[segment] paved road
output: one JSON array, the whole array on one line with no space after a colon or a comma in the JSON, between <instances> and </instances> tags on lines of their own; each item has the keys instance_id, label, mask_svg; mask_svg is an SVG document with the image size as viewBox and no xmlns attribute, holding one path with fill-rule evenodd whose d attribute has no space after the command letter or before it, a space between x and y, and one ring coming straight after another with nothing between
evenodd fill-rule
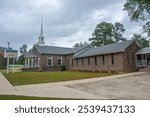
<instances>
[{"instance_id":1,"label":"paved road","mask_svg":"<svg viewBox=\"0 0 150 117\"><path fill-rule=\"evenodd\" d=\"M70 85L67 87L73 88L77 90L78 90L89 93L96 95L98 95L104 98L105 99L139 99L146 99L150 100L150 73L144 73L146 74L142 74L130 76L125 76L121 78L116 78L104 80L93 82L84 83L78 84Z\"/></svg>"},{"instance_id":2,"label":"paved road","mask_svg":"<svg viewBox=\"0 0 150 117\"><path fill-rule=\"evenodd\" d=\"M29 85L15 86L15 88L8 83L8 82L5 78L5 82L0 82L0 88L3 88L3 90L4 91L0 91L0 94L19 95L31 96L48 97L53 97L68 98L72 98L91 99L150 99L150 73L137 72L135 73L124 74L97 78L80 80L51 83L37 84ZM10 88L10 90L4 90L8 85ZM7 83L6 84L6 85L3 84ZM0 77L1 79L1 74ZM4 81L4 76L3 79Z\"/></svg>"}]
</instances>

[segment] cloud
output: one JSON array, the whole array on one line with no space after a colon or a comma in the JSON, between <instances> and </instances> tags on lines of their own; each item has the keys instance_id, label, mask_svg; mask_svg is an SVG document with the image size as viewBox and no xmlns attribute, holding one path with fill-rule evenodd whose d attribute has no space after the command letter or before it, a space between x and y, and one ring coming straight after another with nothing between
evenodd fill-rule
<instances>
[{"instance_id":1,"label":"cloud","mask_svg":"<svg viewBox=\"0 0 150 117\"><path fill-rule=\"evenodd\" d=\"M72 47L76 43L82 41L87 41L91 37L94 30L97 24L103 21L112 22L119 22L123 23L127 31L125 35L130 35L135 32L138 33L139 29L139 25L136 23L131 23L126 13L122 10L125 0L119 1L121 0L63 0L27 0L23 1L19 0L0 0L0 8L1 6L0 15L0 26L1 24L0 33L0 42L1 40L0 46L7 46L7 42L10 42L12 47L15 49L19 49L23 44L27 44L31 48L33 44L37 43L40 30L40 25L41 17L45 18L44 19L44 32L46 44L49 45L63 46Z\"/></svg>"}]
</instances>

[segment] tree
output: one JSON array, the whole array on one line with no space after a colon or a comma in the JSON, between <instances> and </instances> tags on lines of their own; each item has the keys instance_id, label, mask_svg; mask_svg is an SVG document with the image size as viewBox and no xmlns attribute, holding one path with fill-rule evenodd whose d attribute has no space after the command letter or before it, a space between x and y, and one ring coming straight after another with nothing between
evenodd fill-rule
<instances>
[{"instance_id":1,"label":"tree","mask_svg":"<svg viewBox=\"0 0 150 117\"><path fill-rule=\"evenodd\" d=\"M75 44L73 47L82 47L87 45L91 45L86 41L84 42L80 42Z\"/></svg>"},{"instance_id":2,"label":"tree","mask_svg":"<svg viewBox=\"0 0 150 117\"><path fill-rule=\"evenodd\" d=\"M125 10L127 11L129 16L132 22L133 21L137 22L142 21L144 23L143 28L145 33L146 31L149 37L150 35L150 0L127 0L127 1L124 5L124 10Z\"/></svg>"},{"instance_id":3,"label":"tree","mask_svg":"<svg viewBox=\"0 0 150 117\"><path fill-rule=\"evenodd\" d=\"M135 39L139 40L139 41L144 49L144 47L149 47L149 43L150 41L147 40L147 38L139 34L133 34L133 37L130 39L134 39L135 41Z\"/></svg>"},{"instance_id":4,"label":"tree","mask_svg":"<svg viewBox=\"0 0 150 117\"><path fill-rule=\"evenodd\" d=\"M17 63L18 64L24 64L25 63L25 59L24 56L27 51L27 45L25 43L24 46L23 44L21 48L20 46L20 51L21 55L20 55L18 60Z\"/></svg>"},{"instance_id":5,"label":"tree","mask_svg":"<svg viewBox=\"0 0 150 117\"><path fill-rule=\"evenodd\" d=\"M106 45L110 44L115 43L126 40L127 39L123 38L123 34L125 31L125 30L122 24L118 22L117 21L114 25L111 23L105 22L101 22L103 23L98 24L95 29L93 34L92 35L93 37L88 40L91 41L91 45L94 47L100 46L102 45Z\"/></svg>"},{"instance_id":6,"label":"tree","mask_svg":"<svg viewBox=\"0 0 150 117\"><path fill-rule=\"evenodd\" d=\"M23 44L21 48L20 46L20 53L24 55L25 53L26 51L27 53L27 45L25 43L24 46Z\"/></svg>"},{"instance_id":7,"label":"tree","mask_svg":"<svg viewBox=\"0 0 150 117\"><path fill-rule=\"evenodd\" d=\"M123 36L124 31L125 33L125 29L123 25L124 24L122 24L118 22L117 21L114 25L113 30L113 35L115 44L116 43L121 41L125 41L126 40Z\"/></svg>"}]
</instances>

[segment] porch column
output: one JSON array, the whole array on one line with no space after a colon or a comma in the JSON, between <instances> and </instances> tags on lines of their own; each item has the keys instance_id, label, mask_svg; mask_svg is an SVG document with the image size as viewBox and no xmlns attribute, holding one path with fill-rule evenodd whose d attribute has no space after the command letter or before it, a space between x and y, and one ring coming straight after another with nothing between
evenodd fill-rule
<instances>
[{"instance_id":1,"label":"porch column","mask_svg":"<svg viewBox=\"0 0 150 117\"><path fill-rule=\"evenodd\" d=\"M31 67L33 67L33 56L31 59Z\"/></svg>"},{"instance_id":2,"label":"porch column","mask_svg":"<svg viewBox=\"0 0 150 117\"><path fill-rule=\"evenodd\" d=\"M35 57L35 67L38 67L38 57Z\"/></svg>"},{"instance_id":3,"label":"porch column","mask_svg":"<svg viewBox=\"0 0 150 117\"><path fill-rule=\"evenodd\" d=\"M30 65L30 58L29 57L27 58L28 62L28 66L27 66L29 69Z\"/></svg>"},{"instance_id":4,"label":"porch column","mask_svg":"<svg viewBox=\"0 0 150 117\"><path fill-rule=\"evenodd\" d=\"M147 59L147 54L145 54L145 58L146 68L148 66Z\"/></svg>"},{"instance_id":5,"label":"porch column","mask_svg":"<svg viewBox=\"0 0 150 117\"><path fill-rule=\"evenodd\" d=\"M144 55L143 53L141 56L142 65L145 66Z\"/></svg>"},{"instance_id":6,"label":"porch column","mask_svg":"<svg viewBox=\"0 0 150 117\"><path fill-rule=\"evenodd\" d=\"M25 57L25 68L27 68L27 57Z\"/></svg>"},{"instance_id":7,"label":"porch column","mask_svg":"<svg viewBox=\"0 0 150 117\"><path fill-rule=\"evenodd\" d=\"M33 59L33 67L35 67L35 56Z\"/></svg>"}]
</instances>

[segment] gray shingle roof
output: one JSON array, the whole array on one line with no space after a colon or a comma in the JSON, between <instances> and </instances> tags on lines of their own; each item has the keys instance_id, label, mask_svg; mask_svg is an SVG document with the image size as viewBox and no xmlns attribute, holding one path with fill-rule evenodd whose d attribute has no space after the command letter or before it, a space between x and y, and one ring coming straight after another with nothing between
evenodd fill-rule
<instances>
[{"instance_id":1,"label":"gray shingle roof","mask_svg":"<svg viewBox=\"0 0 150 117\"><path fill-rule=\"evenodd\" d=\"M89 49L86 51L74 57L77 58L86 57L90 56L99 55L107 54L120 52L125 51L125 49L135 41L136 40L127 40L129 41L119 42L121 43L116 43L108 45L106 45L99 47Z\"/></svg>"},{"instance_id":2,"label":"gray shingle roof","mask_svg":"<svg viewBox=\"0 0 150 117\"><path fill-rule=\"evenodd\" d=\"M150 48L143 48L139 50L136 54L143 54L150 53Z\"/></svg>"},{"instance_id":3,"label":"gray shingle roof","mask_svg":"<svg viewBox=\"0 0 150 117\"><path fill-rule=\"evenodd\" d=\"M54 54L61 55L74 54L74 57L77 58L92 56L97 55L107 54L121 52L125 51L126 48L131 45L134 41L137 42L136 40L127 40L129 41L119 42L121 43L116 43L108 45L100 46L102 47L91 48L88 46L73 48L60 47L52 46L40 46L36 44L36 45L33 46L39 51L39 53L44 54ZM138 43L137 44L138 46Z\"/></svg>"},{"instance_id":4,"label":"gray shingle roof","mask_svg":"<svg viewBox=\"0 0 150 117\"><path fill-rule=\"evenodd\" d=\"M37 55L33 52L26 52L25 55L27 57L36 57Z\"/></svg>"},{"instance_id":5,"label":"gray shingle roof","mask_svg":"<svg viewBox=\"0 0 150 117\"><path fill-rule=\"evenodd\" d=\"M71 54L75 53L84 48L86 47L69 48L63 47L49 46L44 46L34 45L34 47L40 52L38 53L47 54L55 54L64 55Z\"/></svg>"}]
</instances>

